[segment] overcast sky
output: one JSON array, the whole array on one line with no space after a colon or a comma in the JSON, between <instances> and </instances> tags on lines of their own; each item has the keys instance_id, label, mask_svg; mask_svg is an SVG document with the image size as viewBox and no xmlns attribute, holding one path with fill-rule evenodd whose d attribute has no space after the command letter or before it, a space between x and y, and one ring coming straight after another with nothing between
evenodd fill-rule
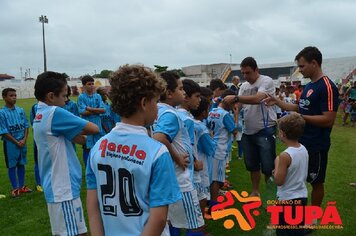
<instances>
[{"instance_id":1,"label":"overcast sky","mask_svg":"<svg viewBox=\"0 0 356 236\"><path fill-rule=\"evenodd\" d=\"M218 63L229 63L231 54L232 63L239 63L245 56L254 56L259 64L293 61L295 55L305 46L314 45L322 51L324 58L356 56L356 0L350 0L258 0L145 0L63 0L59 1L39 0L0 0L0 73L5 73L20 77L20 66L25 70L30 67L32 77L43 71L42 28L38 18L42 15L46 15L50 21L45 26L47 61L48 70L64 72L71 76L99 73L103 69L115 70L121 65L127 63L142 63L151 67L156 64L168 66L172 69L190 65Z\"/></svg>"}]
</instances>

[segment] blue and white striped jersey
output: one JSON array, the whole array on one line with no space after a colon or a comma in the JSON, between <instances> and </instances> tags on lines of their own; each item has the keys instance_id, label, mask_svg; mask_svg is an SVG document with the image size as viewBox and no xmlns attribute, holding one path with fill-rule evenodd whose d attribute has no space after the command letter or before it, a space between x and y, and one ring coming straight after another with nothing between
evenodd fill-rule
<instances>
[{"instance_id":1,"label":"blue and white striped jersey","mask_svg":"<svg viewBox=\"0 0 356 236\"><path fill-rule=\"evenodd\" d=\"M91 150L88 162L86 176L87 188L97 190L98 197L105 233L105 235L141 235L144 227L148 220L150 208L172 204L180 200L181 196L180 190L174 172L174 168L172 160L166 147L161 143L149 137L146 128L139 126L135 126L123 123L118 123L110 133L101 138Z\"/></svg>"},{"instance_id":2,"label":"blue and white striped jersey","mask_svg":"<svg viewBox=\"0 0 356 236\"><path fill-rule=\"evenodd\" d=\"M26 129L30 127L24 109L17 106L12 107L14 108L9 108L5 105L0 111L0 135L7 134L7 133L14 137L17 140L22 140L24 137ZM27 147L20 148L14 143L8 140L3 136L2 139L4 140L5 148L4 150L6 158L11 159L17 159L21 155L26 155Z\"/></svg>"},{"instance_id":3,"label":"blue and white striped jersey","mask_svg":"<svg viewBox=\"0 0 356 236\"><path fill-rule=\"evenodd\" d=\"M25 130L30 127L29 126L28 120L25 113L24 109L17 106L12 107L14 108L9 108L5 105L0 111L0 121L1 119L0 128L0 135L8 133L12 135L16 140L20 140L24 138Z\"/></svg>"},{"instance_id":4,"label":"blue and white striped jersey","mask_svg":"<svg viewBox=\"0 0 356 236\"><path fill-rule=\"evenodd\" d=\"M66 102L63 108L64 109L68 111L77 116L80 116L79 113L78 107L76 103L74 101L70 100L66 101Z\"/></svg>"},{"instance_id":5,"label":"blue and white striped jersey","mask_svg":"<svg viewBox=\"0 0 356 236\"><path fill-rule=\"evenodd\" d=\"M81 132L88 122L57 106L49 106L43 102L39 102L37 108L37 112L33 123L34 137L38 150L38 159L39 171L41 182L45 195L46 201L50 203L72 200L80 196L80 191L82 175L82 169L71 140Z\"/></svg>"},{"instance_id":6,"label":"blue and white striped jersey","mask_svg":"<svg viewBox=\"0 0 356 236\"><path fill-rule=\"evenodd\" d=\"M214 139L217 144L215 153L214 158L220 160L225 160L230 152L232 143L232 139L231 135L233 131L237 128L233 118L232 117L229 112L220 107L214 109L209 113L208 120L208 124L209 128L214 134Z\"/></svg>"},{"instance_id":7,"label":"blue and white striped jersey","mask_svg":"<svg viewBox=\"0 0 356 236\"><path fill-rule=\"evenodd\" d=\"M85 92L84 92L79 95L77 104L78 104L79 115L85 112L87 107L96 108L104 108L105 110L104 104L100 95L96 93L95 93L90 96ZM100 131L98 134L90 135L87 136L86 148L90 149L91 148L92 148L97 141L102 137L103 130L102 128L101 119L99 114L92 114L94 115L86 116L82 116L82 118L91 122L95 124L99 127Z\"/></svg>"},{"instance_id":8,"label":"blue and white striped jersey","mask_svg":"<svg viewBox=\"0 0 356 236\"><path fill-rule=\"evenodd\" d=\"M106 102L106 103L104 102L105 113L101 114L100 115L101 120L102 124L103 124L108 128L109 132L111 131L114 126L115 123L112 110L110 104ZM103 135L105 135L106 134L104 128L103 131Z\"/></svg>"}]
</instances>

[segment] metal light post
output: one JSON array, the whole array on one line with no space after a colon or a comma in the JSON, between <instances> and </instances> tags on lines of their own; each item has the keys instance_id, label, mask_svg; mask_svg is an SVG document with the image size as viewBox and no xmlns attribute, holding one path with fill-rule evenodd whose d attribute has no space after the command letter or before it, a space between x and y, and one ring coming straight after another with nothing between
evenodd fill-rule
<instances>
[{"instance_id":1,"label":"metal light post","mask_svg":"<svg viewBox=\"0 0 356 236\"><path fill-rule=\"evenodd\" d=\"M45 39L44 24L47 23L48 23L48 18L45 16L41 15L39 18L39 22L43 23L42 24L42 28L43 40L43 46L44 62L44 72L48 71L47 70L46 54L45 43Z\"/></svg>"}]
</instances>

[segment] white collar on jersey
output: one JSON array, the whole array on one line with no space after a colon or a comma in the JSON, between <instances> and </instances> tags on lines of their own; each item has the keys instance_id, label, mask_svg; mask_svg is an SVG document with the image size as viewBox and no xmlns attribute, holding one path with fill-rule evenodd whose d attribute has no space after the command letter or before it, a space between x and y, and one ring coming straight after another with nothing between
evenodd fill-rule
<instances>
[{"instance_id":1,"label":"white collar on jersey","mask_svg":"<svg viewBox=\"0 0 356 236\"><path fill-rule=\"evenodd\" d=\"M128 133L133 134L131 133L138 134L148 135L147 129L145 127L141 126L132 125L120 122L119 121L113 129L115 131L122 133Z\"/></svg>"}]
</instances>

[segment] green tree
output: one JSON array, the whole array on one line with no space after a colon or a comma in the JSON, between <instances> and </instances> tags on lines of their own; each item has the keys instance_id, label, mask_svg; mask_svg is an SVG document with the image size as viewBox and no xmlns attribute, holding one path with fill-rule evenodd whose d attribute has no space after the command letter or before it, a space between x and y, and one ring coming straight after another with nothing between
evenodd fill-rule
<instances>
[{"instance_id":1,"label":"green tree","mask_svg":"<svg viewBox=\"0 0 356 236\"><path fill-rule=\"evenodd\" d=\"M158 73L160 73L166 71L167 71L168 66L166 66L154 65L155 69L154 71Z\"/></svg>"}]
</instances>

